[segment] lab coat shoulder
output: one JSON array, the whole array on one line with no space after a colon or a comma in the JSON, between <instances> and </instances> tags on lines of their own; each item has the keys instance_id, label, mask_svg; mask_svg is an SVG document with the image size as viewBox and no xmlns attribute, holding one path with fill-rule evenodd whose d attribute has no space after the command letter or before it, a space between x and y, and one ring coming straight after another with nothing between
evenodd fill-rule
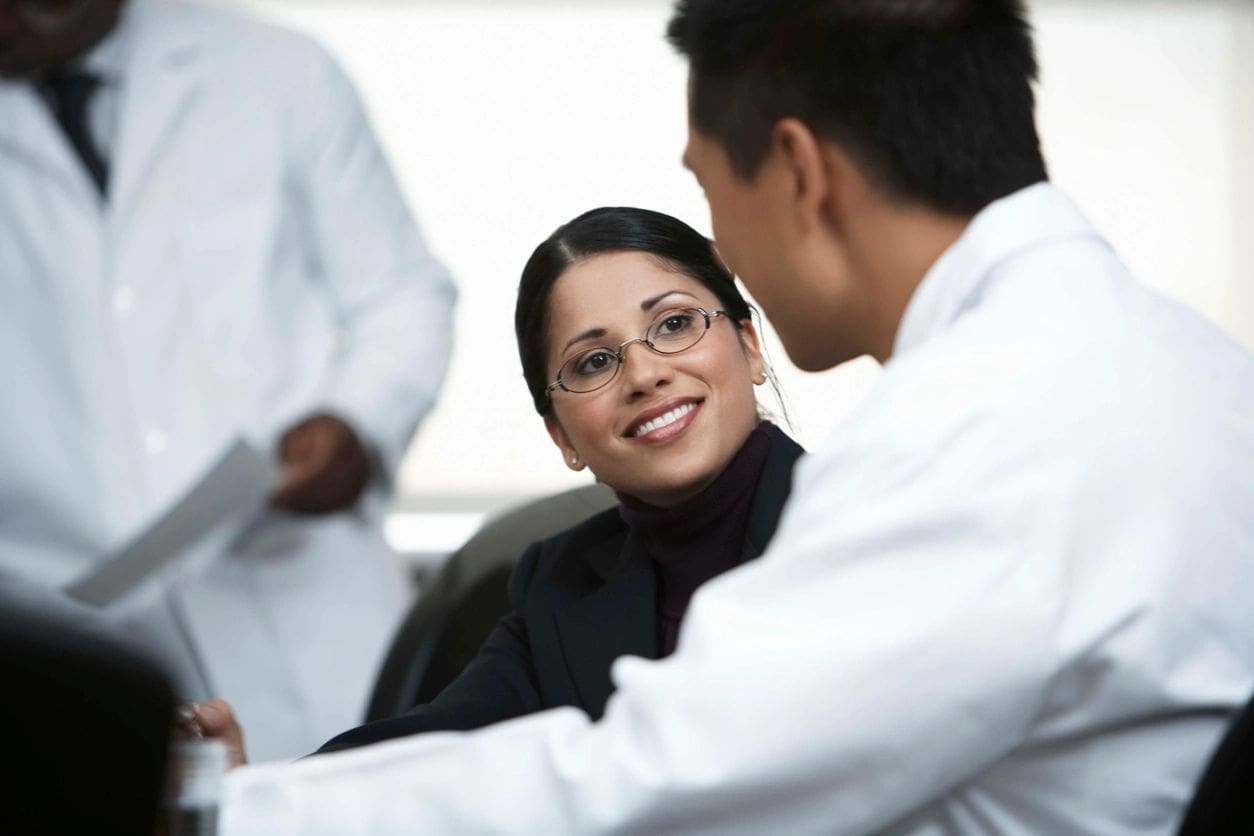
<instances>
[{"instance_id":1,"label":"lab coat shoulder","mask_svg":"<svg viewBox=\"0 0 1254 836\"><path fill-rule=\"evenodd\" d=\"M997 479L1007 488L1072 482L1069 490L1054 489L1055 501L1086 502L1092 489L1109 487L1093 481L1100 474L1119 478L1162 471L1167 460L1193 461L1200 451L1183 433L1215 419L1215 399L1250 401L1249 355L1182 308L1137 284L1100 238L1057 245L1015 257L989 272L984 285L944 332L929 341L925 351L910 351L889 361L881 384L857 414L813 458L836 461L868 448L875 456L877 479L910 481L927 473L939 478ZM1012 469L1030 464L1042 479L1016 481ZM1216 368L1209 381L1198 376L1199 368ZM1144 455L1156 437L1161 443L1153 456ZM948 462L960 463L960 471L945 470ZM845 487L863 493L867 484Z\"/></svg>"},{"instance_id":2,"label":"lab coat shoulder","mask_svg":"<svg viewBox=\"0 0 1254 836\"><path fill-rule=\"evenodd\" d=\"M137 26L141 31L133 41L138 52L163 52L175 48L182 50L192 47L199 54L244 72L260 64L287 74L313 71L324 65L335 65L325 48L309 36L230 9L217 4L158 0L132 0ZM255 78L256 83L265 85L269 78Z\"/></svg>"},{"instance_id":3,"label":"lab coat shoulder","mask_svg":"<svg viewBox=\"0 0 1254 836\"><path fill-rule=\"evenodd\" d=\"M283 127L294 147L315 141L314 126L347 117L361 118L357 95L345 73L327 50L309 36L219 7L202 4L136 0L133 62L141 73L163 58L195 64L204 81L202 96L230 103L235 112ZM241 121L236 127L251 128Z\"/></svg>"},{"instance_id":4,"label":"lab coat shoulder","mask_svg":"<svg viewBox=\"0 0 1254 836\"><path fill-rule=\"evenodd\" d=\"M138 25L167 32L170 37L136 37L138 75L159 64L149 51L188 62L187 84L197 86L191 105L197 130L183 132L187 159L230 159L230 173L196 181L208 214L228 220L231 227L248 226L235 218L257 218L256 227L289 229L310 269L307 279L330 302L337 331L336 360L314 400L313 409L343 416L377 452L386 472L393 473L419 422L433 404L447 372L456 289L447 270L430 252L369 121L368 113L348 75L324 48L306 36L221 9L185 4L147 4Z\"/></svg>"}]
</instances>

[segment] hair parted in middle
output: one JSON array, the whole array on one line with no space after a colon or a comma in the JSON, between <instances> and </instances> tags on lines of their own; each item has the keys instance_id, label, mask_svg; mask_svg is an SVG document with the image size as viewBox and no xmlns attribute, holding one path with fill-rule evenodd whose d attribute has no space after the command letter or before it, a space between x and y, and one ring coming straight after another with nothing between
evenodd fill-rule
<instances>
[{"instance_id":1,"label":"hair parted in middle","mask_svg":"<svg viewBox=\"0 0 1254 836\"><path fill-rule=\"evenodd\" d=\"M573 264L598 254L629 251L645 252L665 268L685 274L713 292L738 329L741 321L751 319L753 311L708 239L680 220L656 211L627 207L603 207L586 212L558 228L536 248L522 271L515 310L515 330L523 374L537 411L542 415L551 415L551 405L546 389L548 383L549 303L554 282Z\"/></svg>"}]
</instances>

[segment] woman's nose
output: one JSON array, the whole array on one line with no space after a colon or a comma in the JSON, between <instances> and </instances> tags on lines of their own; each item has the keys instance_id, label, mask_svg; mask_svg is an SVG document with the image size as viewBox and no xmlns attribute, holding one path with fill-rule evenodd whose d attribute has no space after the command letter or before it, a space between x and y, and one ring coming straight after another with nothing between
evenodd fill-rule
<instances>
[{"instance_id":1,"label":"woman's nose","mask_svg":"<svg viewBox=\"0 0 1254 836\"><path fill-rule=\"evenodd\" d=\"M622 372L632 394L650 391L658 386L667 384L672 378L673 372L669 358L651 349L641 340L628 345L622 349Z\"/></svg>"}]
</instances>

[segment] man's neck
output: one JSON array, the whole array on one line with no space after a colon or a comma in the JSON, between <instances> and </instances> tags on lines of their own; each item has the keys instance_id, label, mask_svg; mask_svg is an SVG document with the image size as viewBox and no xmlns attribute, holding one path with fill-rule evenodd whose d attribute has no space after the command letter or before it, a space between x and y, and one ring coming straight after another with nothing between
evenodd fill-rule
<instances>
[{"instance_id":1,"label":"man's neck","mask_svg":"<svg viewBox=\"0 0 1254 836\"><path fill-rule=\"evenodd\" d=\"M850 223L855 227L849 234L851 266L865 283L869 308L867 314L866 351L883 364L891 357L897 332L909 301L928 272L945 251L957 241L970 221L970 217L942 214L929 209L876 199Z\"/></svg>"}]
</instances>

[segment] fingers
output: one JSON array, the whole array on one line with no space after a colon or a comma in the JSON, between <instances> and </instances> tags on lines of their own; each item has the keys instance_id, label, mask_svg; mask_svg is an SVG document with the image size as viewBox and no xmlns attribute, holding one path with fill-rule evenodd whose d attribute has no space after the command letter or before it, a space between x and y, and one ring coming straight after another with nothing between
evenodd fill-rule
<instances>
[{"instance_id":1,"label":"fingers","mask_svg":"<svg viewBox=\"0 0 1254 836\"><path fill-rule=\"evenodd\" d=\"M231 707L225 700L216 699L195 706L195 720L205 738L221 740L228 746L228 770L247 763L242 729L235 717Z\"/></svg>"},{"instance_id":2,"label":"fingers","mask_svg":"<svg viewBox=\"0 0 1254 836\"><path fill-rule=\"evenodd\" d=\"M180 701L176 706L174 720L174 735L176 739L199 739L204 736L200 726L196 720L196 713L197 707L195 703L184 701Z\"/></svg>"},{"instance_id":3,"label":"fingers","mask_svg":"<svg viewBox=\"0 0 1254 836\"><path fill-rule=\"evenodd\" d=\"M284 436L280 444L280 456L284 466L283 482L270 498L273 505L297 512L321 514L349 507L356 502L369 479L370 467L369 455L351 428L340 419L327 415L316 415L291 428Z\"/></svg>"}]
</instances>

